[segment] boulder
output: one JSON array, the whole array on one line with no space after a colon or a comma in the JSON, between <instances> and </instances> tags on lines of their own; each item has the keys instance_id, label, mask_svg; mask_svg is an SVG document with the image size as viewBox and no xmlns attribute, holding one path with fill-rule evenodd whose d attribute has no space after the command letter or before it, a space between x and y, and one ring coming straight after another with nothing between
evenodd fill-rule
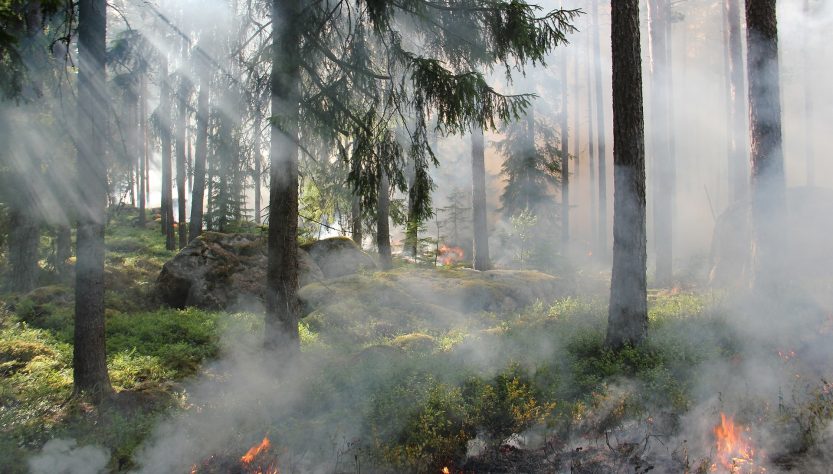
<instances>
[{"instance_id":1,"label":"boulder","mask_svg":"<svg viewBox=\"0 0 833 474\"><path fill-rule=\"evenodd\" d=\"M164 265L157 280L157 286L161 300L173 307L195 306L208 309L225 309L237 306L249 307L262 304L265 288L267 260L266 242L264 237L251 234L227 234L205 231L201 236L193 240L174 257ZM298 250L300 286L321 280L325 277L313 259L303 249Z\"/></svg>"},{"instance_id":2,"label":"boulder","mask_svg":"<svg viewBox=\"0 0 833 474\"><path fill-rule=\"evenodd\" d=\"M361 270L375 270L377 266L373 258L366 253L351 239L344 237L335 237L316 241L303 245L302 249L306 250L321 270L325 278L335 278L356 273Z\"/></svg>"},{"instance_id":3,"label":"boulder","mask_svg":"<svg viewBox=\"0 0 833 474\"><path fill-rule=\"evenodd\" d=\"M786 243L783 254L786 264L784 280L833 277L833 248L830 238L833 233L833 190L815 187L788 188L786 194L787 214L786 221L779 226L785 231ZM717 286L745 285L751 276L752 249L751 240L751 202L747 200L734 203L717 220L714 231L711 252L710 284Z\"/></svg>"}]
</instances>

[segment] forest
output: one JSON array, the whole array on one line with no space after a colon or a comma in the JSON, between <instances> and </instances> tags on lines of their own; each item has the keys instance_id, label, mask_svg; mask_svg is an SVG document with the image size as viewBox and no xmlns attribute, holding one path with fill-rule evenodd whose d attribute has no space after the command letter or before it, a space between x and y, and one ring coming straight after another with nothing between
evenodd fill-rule
<instances>
[{"instance_id":1,"label":"forest","mask_svg":"<svg viewBox=\"0 0 833 474\"><path fill-rule=\"evenodd\" d=\"M833 123L833 52L823 40L833 25L833 2L822 0L442 0L0 0L0 472L44 474L515 473L828 473L833 462L833 166L824 158L828 125Z\"/></svg>"}]
</instances>

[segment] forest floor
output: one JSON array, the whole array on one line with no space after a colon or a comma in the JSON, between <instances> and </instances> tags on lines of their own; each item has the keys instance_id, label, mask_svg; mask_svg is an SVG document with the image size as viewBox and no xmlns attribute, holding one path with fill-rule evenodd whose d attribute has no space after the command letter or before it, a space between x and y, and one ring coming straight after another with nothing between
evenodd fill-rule
<instances>
[{"instance_id":1,"label":"forest floor","mask_svg":"<svg viewBox=\"0 0 833 474\"><path fill-rule=\"evenodd\" d=\"M392 282L421 275L436 285L466 278L462 270L401 266L395 272L361 275L362 288L307 287L306 293L328 293L327 305L305 308L310 313L301 323L302 360L289 364L261 351L262 314L165 309L154 295L154 282L163 263L172 256L156 229L136 229L128 213L115 217L107 232L107 344L110 375L118 397L101 409L71 398L72 289L44 271L43 281L52 283L26 295L0 294L0 473L43 472L71 461L108 472L268 472L261 464L272 464L282 472L633 472L828 472L833 426L832 358L833 316L830 281L780 298L778 304L761 307L736 291L707 289L701 281L686 282L685 289L651 289L649 339L643 346L613 352L604 348L607 294L603 275L569 275L572 290L551 301L539 301L523 309L469 312L463 317L448 317L432 303L391 297L386 291ZM246 463L239 458L268 435L272 444Z\"/></svg>"}]
</instances>

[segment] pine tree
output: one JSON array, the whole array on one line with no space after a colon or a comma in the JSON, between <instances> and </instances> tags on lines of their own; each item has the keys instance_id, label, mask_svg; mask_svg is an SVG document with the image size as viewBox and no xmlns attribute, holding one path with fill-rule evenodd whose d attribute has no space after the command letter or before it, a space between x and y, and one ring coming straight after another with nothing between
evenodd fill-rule
<instances>
[{"instance_id":1,"label":"pine tree","mask_svg":"<svg viewBox=\"0 0 833 474\"><path fill-rule=\"evenodd\" d=\"M615 348L642 342L647 334L646 230L645 165L644 128L638 0L617 0L612 2L611 28L613 77L614 167L614 227L613 260L606 345Z\"/></svg>"}]
</instances>

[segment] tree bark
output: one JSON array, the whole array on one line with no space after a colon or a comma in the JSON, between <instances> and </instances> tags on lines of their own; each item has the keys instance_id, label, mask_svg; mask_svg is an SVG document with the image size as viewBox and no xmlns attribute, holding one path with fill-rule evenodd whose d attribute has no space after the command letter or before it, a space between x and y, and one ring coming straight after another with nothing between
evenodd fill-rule
<instances>
[{"instance_id":1,"label":"tree bark","mask_svg":"<svg viewBox=\"0 0 833 474\"><path fill-rule=\"evenodd\" d=\"M175 251L176 247L173 226L172 189L172 166L171 125L171 105L167 58L163 55L160 65L160 102L159 109L160 113L161 129L160 137L162 161L161 186L161 214L162 232L166 237L166 249Z\"/></svg>"},{"instance_id":2,"label":"tree bark","mask_svg":"<svg viewBox=\"0 0 833 474\"><path fill-rule=\"evenodd\" d=\"M749 181L747 135L745 89L744 71L739 0L726 0L726 9L728 25L729 68L730 84L730 102L729 106L730 124L730 151L728 168L729 172L729 197L732 202L747 199L749 191Z\"/></svg>"},{"instance_id":3,"label":"tree bark","mask_svg":"<svg viewBox=\"0 0 833 474\"><path fill-rule=\"evenodd\" d=\"M300 307L297 295L298 289L297 235L298 213L298 154L300 90L300 50L301 39L300 28L301 4L299 0L272 0L273 46L270 85L272 115L280 115L281 128L276 120L270 125L270 191L265 336L264 344L268 348L279 352L281 356L290 357L300 352L300 340L298 326Z\"/></svg>"},{"instance_id":4,"label":"tree bark","mask_svg":"<svg viewBox=\"0 0 833 474\"><path fill-rule=\"evenodd\" d=\"M208 131L210 74L206 64L199 63L199 90L197 100L197 107L196 122L197 123L194 163L194 179L192 189L192 200L191 217L189 225L189 240L193 240L201 234L203 222L203 213L205 192Z\"/></svg>"},{"instance_id":5,"label":"tree bark","mask_svg":"<svg viewBox=\"0 0 833 474\"><path fill-rule=\"evenodd\" d=\"M569 188L570 180L569 141L568 118L568 95L567 72L567 59L566 52L562 51L561 70L561 79L562 95L560 124L561 132L561 222L562 229L561 236L562 243L566 245L569 241L570 237L570 218L569 214L570 204Z\"/></svg>"},{"instance_id":6,"label":"tree bark","mask_svg":"<svg viewBox=\"0 0 833 474\"><path fill-rule=\"evenodd\" d=\"M484 271L490 269L491 265L489 252L486 192L485 171L485 147L483 130L475 125L472 131L471 139L472 147L472 181L473 243L473 269Z\"/></svg>"},{"instance_id":7,"label":"tree bark","mask_svg":"<svg viewBox=\"0 0 833 474\"><path fill-rule=\"evenodd\" d=\"M608 244L607 233L608 229L607 218L606 159L606 135L604 101L601 67L600 33L598 7L598 0L593 0L592 6L594 27L592 36L594 56L594 61L596 73L594 82L596 99L596 110L598 149L598 217L597 252L600 258L605 258L608 254Z\"/></svg>"},{"instance_id":8,"label":"tree bark","mask_svg":"<svg viewBox=\"0 0 833 474\"><path fill-rule=\"evenodd\" d=\"M377 245L381 266L383 270L388 270L392 268L392 256L390 240L389 222L390 206L390 187L387 175L380 165L378 172L380 177L379 182L379 187L377 191Z\"/></svg>"},{"instance_id":9,"label":"tree bark","mask_svg":"<svg viewBox=\"0 0 833 474\"><path fill-rule=\"evenodd\" d=\"M178 248L182 249L188 244L188 229L186 223L186 192L185 188L186 178L186 142L187 116L186 109L187 105L188 85L186 79L181 78L181 82L177 96L176 143L176 180L178 203Z\"/></svg>"},{"instance_id":10,"label":"tree bark","mask_svg":"<svg viewBox=\"0 0 833 474\"><path fill-rule=\"evenodd\" d=\"M651 146L653 170L652 189L653 193L654 247L656 255L655 266L655 277L656 285L661 287L671 284L673 277L673 209L675 198L675 165L670 146L670 121L669 110L671 102L668 60L669 42L667 24L670 20L670 5L668 0L648 0L648 6L650 22L649 34L651 89L651 111L652 125Z\"/></svg>"},{"instance_id":11,"label":"tree bark","mask_svg":"<svg viewBox=\"0 0 833 474\"><path fill-rule=\"evenodd\" d=\"M105 54L106 30L106 2L102 0L79 0L78 40L79 56L79 123L82 133L79 149L78 164L78 189L81 205L78 211L74 338L73 357L73 392L77 395L86 394L95 402L101 401L113 392L107 369L105 338L104 297L104 226L106 215L107 184L105 155L102 133L106 130L105 99L103 95L106 90Z\"/></svg>"},{"instance_id":12,"label":"tree bark","mask_svg":"<svg viewBox=\"0 0 833 474\"><path fill-rule=\"evenodd\" d=\"M804 70L803 77L804 107L804 130L806 170L806 182L807 186L815 186L815 171L814 138L813 128L814 122L813 102L814 98L811 78L812 74L811 70L812 64L810 58L810 46L808 40L808 29L805 28L803 35L803 66ZM804 0L803 5L803 10L805 17L810 17L811 13L809 4L809 0Z\"/></svg>"},{"instance_id":13,"label":"tree bark","mask_svg":"<svg viewBox=\"0 0 833 474\"><path fill-rule=\"evenodd\" d=\"M146 195L145 168L147 165L148 144L147 127L147 92L146 75L143 71L140 79L139 106L138 116L139 124L139 141L138 146L140 151L139 155L138 172L138 205L139 209L138 222L140 228L144 229L146 224Z\"/></svg>"},{"instance_id":14,"label":"tree bark","mask_svg":"<svg viewBox=\"0 0 833 474\"><path fill-rule=\"evenodd\" d=\"M587 101L588 135L587 139L588 151L588 185L590 197L589 216L590 223L589 228L590 237L589 250L591 255L596 251L595 247L598 240L597 195L598 197L595 165L596 167L596 156L595 154L597 143L595 139L594 129L595 125L593 119L594 115L593 88L589 85L594 82L594 76L600 74L600 71L595 71L592 65L593 52L592 45L592 41L587 41L587 62L586 66L587 72Z\"/></svg>"},{"instance_id":15,"label":"tree bark","mask_svg":"<svg viewBox=\"0 0 833 474\"><path fill-rule=\"evenodd\" d=\"M775 0L746 1L747 47L752 172L751 177L753 248L753 287L765 295L775 294L783 284L785 266L784 257L786 204L785 199L785 182L782 143L778 42Z\"/></svg>"},{"instance_id":16,"label":"tree bark","mask_svg":"<svg viewBox=\"0 0 833 474\"><path fill-rule=\"evenodd\" d=\"M71 227L67 224L58 224L55 229L56 235L56 269L60 277L64 280L69 274L69 265L68 261L71 257L72 253L71 232Z\"/></svg>"},{"instance_id":17,"label":"tree bark","mask_svg":"<svg viewBox=\"0 0 833 474\"><path fill-rule=\"evenodd\" d=\"M260 99L257 98L254 105L253 144L253 157L254 165L253 174L254 196L254 218L256 224L261 224L261 193L262 171L261 140L262 114Z\"/></svg>"},{"instance_id":18,"label":"tree bark","mask_svg":"<svg viewBox=\"0 0 833 474\"><path fill-rule=\"evenodd\" d=\"M647 334L646 235L645 165L644 128L638 0L617 0L612 3L611 25L612 55L614 166L614 226L613 259L606 345L617 349L628 344L637 344L643 341Z\"/></svg>"},{"instance_id":19,"label":"tree bark","mask_svg":"<svg viewBox=\"0 0 833 474\"><path fill-rule=\"evenodd\" d=\"M352 198L351 221L351 237L354 242L361 247L363 238L362 231L362 221L361 217L362 213L361 204L361 198L357 195L354 194Z\"/></svg>"},{"instance_id":20,"label":"tree bark","mask_svg":"<svg viewBox=\"0 0 833 474\"><path fill-rule=\"evenodd\" d=\"M40 232L38 224L32 211L27 205L20 207L18 202L9 208L9 236L8 247L11 283L11 290L20 293L27 293L37 287L38 279L38 248Z\"/></svg>"},{"instance_id":21,"label":"tree bark","mask_svg":"<svg viewBox=\"0 0 833 474\"><path fill-rule=\"evenodd\" d=\"M416 176L415 171L410 178L408 193L408 204L405 243L407 252L415 259L418 257L418 230L420 223L416 217L415 209L417 192Z\"/></svg>"}]
</instances>

